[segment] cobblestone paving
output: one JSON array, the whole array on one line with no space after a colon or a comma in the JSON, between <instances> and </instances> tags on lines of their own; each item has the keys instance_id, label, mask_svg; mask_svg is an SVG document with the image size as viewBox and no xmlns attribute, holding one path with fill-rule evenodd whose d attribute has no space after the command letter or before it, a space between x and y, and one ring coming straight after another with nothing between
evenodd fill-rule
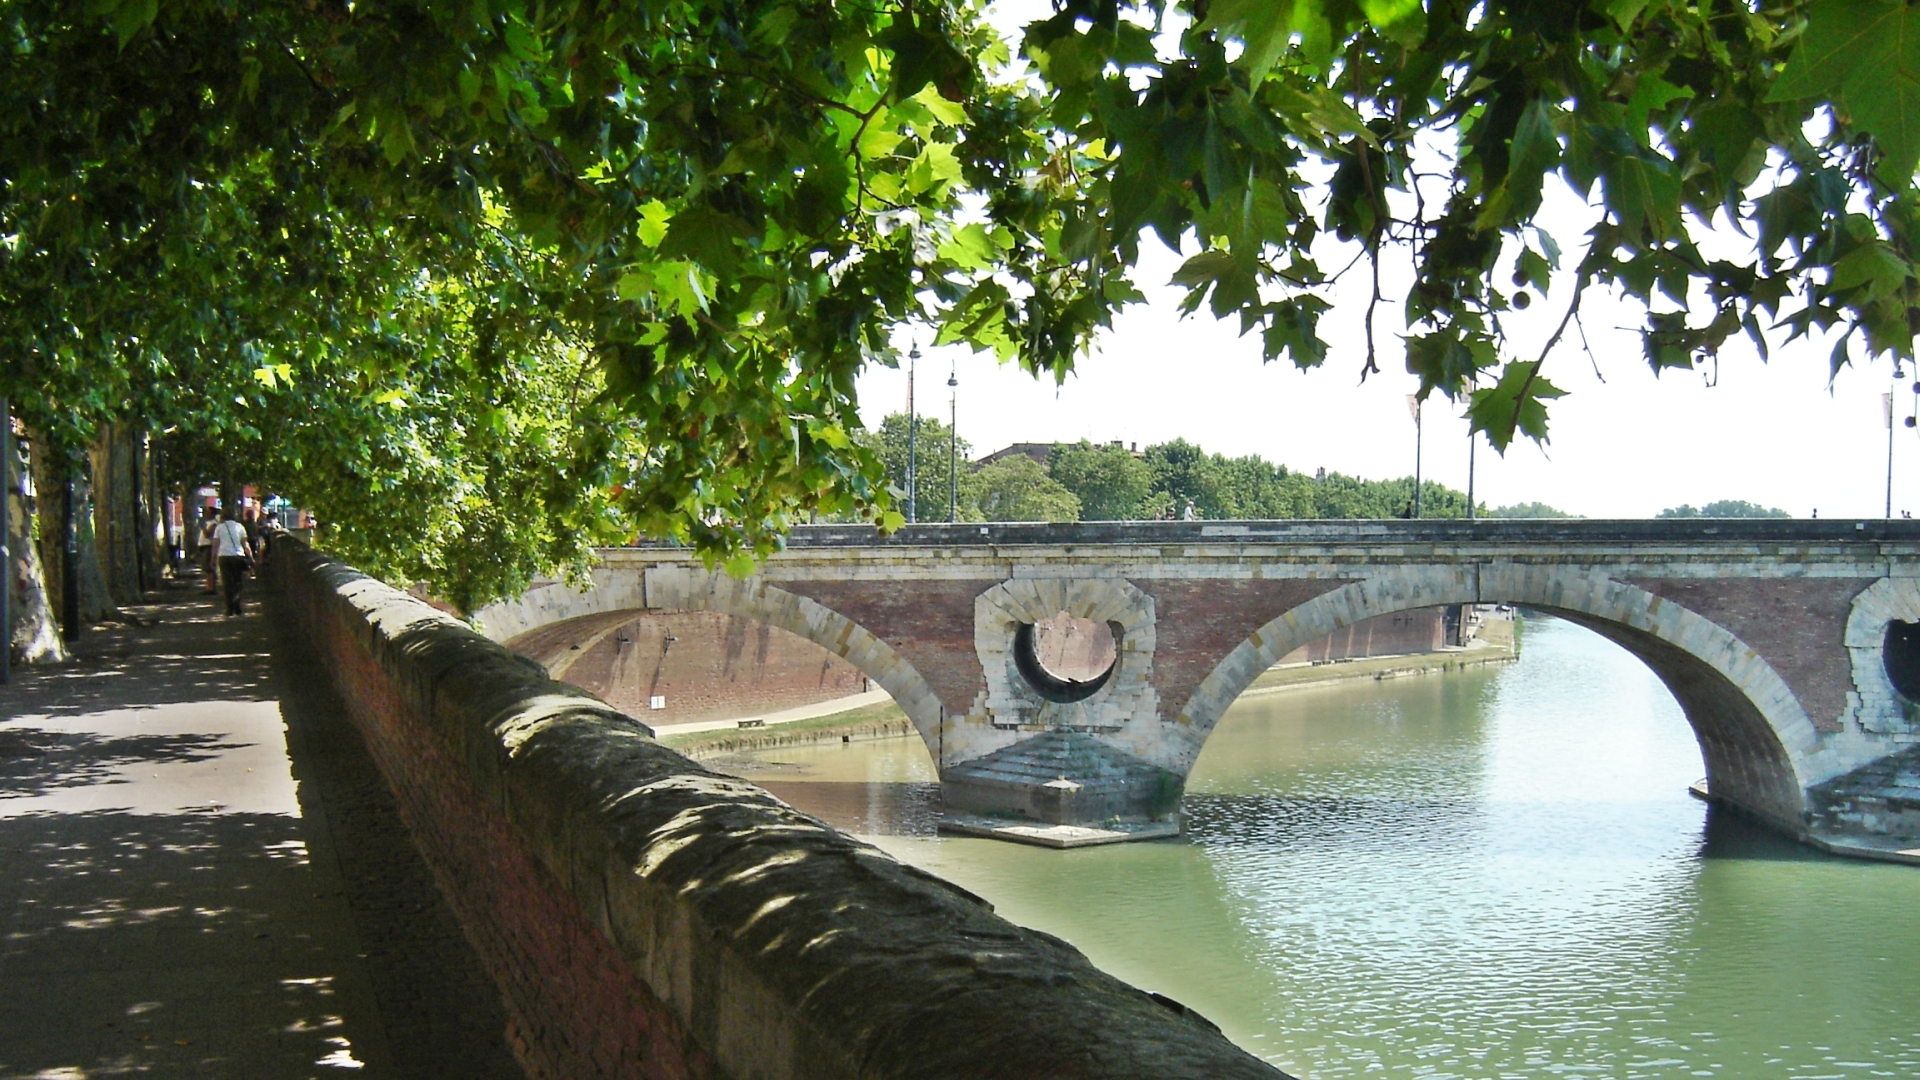
<instances>
[{"instance_id":1,"label":"cobblestone paving","mask_svg":"<svg viewBox=\"0 0 1920 1080\"><path fill-rule=\"evenodd\" d=\"M89 630L79 647L80 661L62 669L16 670L14 686L0 687L0 1080L63 1080L115 1076L220 1078L431 1077L519 1078L505 1044L500 1004L403 830L382 781L310 660L276 636L261 613L227 621L199 592L179 588L132 612L153 625Z\"/></svg>"}]
</instances>

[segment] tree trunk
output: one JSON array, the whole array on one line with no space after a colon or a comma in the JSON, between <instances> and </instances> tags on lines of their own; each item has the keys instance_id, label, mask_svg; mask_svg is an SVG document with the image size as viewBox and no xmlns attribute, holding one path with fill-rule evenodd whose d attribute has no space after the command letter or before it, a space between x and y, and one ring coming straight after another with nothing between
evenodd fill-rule
<instances>
[{"instance_id":1,"label":"tree trunk","mask_svg":"<svg viewBox=\"0 0 1920 1080\"><path fill-rule=\"evenodd\" d=\"M136 464L141 500L136 509L141 538L139 548L142 559L142 583L144 588L161 589L164 568L168 565L165 494L159 478L160 446L157 437L143 435L135 441Z\"/></svg>"},{"instance_id":2,"label":"tree trunk","mask_svg":"<svg viewBox=\"0 0 1920 1080\"><path fill-rule=\"evenodd\" d=\"M139 563L136 506L138 497L131 425L115 424L103 428L88 453L92 503L93 554L100 572L100 580L113 604L132 605L142 601Z\"/></svg>"},{"instance_id":3,"label":"tree trunk","mask_svg":"<svg viewBox=\"0 0 1920 1080\"><path fill-rule=\"evenodd\" d=\"M64 609L65 591L65 542L66 528L62 492L67 476L65 464L43 438L34 437L30 431L29 442L31 470L39 528L35 540L43 576L43 585L51 611L57 620Z\"/></svg>"},{"instance_id":4,"label":"tree trunk","mask_svg":"<svg viewBox=\"0 0 1920 1080\"><path fill-rule=\"evenodd\" d=\"M77 481L75 499L77 525L79 529L77 573L80 601L80 618L84 624L121 617L99 558L100 540L95 532L93 523L100 515L90 485L84 481Z\"/></svg>"},{"instance_id":5,"label":"tree trunk","mask_svg":"<svg viewBox=\"0 0 1920 1080\"><path fill-rule=\"evenodd\" d=\"M71 476L74 489L74 526L78 533L73 573L77 585L78 615L82 625L117 615L96 557L91 514L88 509L88 486L84 478L72 475L80 470L38 438L32 444L32 469L40 516L39 551L51 609L56 615L64 609L67 574L67 521L63 487Z\"/></svg>"},{"instance_id":6,"label":"tree trunk","mask_svg":"<svg viewBox=\"0 0 1920 1080\"><path fill-rule=\"evenodd\" d=\"M43 499L30 499L24 495L26 484L25 463L16 452L12 461L7 462L5 490L0 495L8 500L8 535L6 542L12 564L0 569L0 577L12 591L10 648L14 662L22 664L49 664L65 662L68 656L62 640L38 549L32 538L34 530L29 516Z\"/></svg>"}]
</instances>

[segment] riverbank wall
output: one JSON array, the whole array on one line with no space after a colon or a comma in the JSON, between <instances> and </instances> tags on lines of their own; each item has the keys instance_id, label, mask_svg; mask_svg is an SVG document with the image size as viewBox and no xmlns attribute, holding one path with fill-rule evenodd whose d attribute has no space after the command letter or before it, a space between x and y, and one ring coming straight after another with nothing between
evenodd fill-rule
<instances>
[{"instance_id":1,"label":"riverbank wall","mask_svg":"<svg viewBox=\"0 0 1920 1080\"><path fill-rule=\"evenodd\" d=\"M1281 1076L1182 1005L1106 976L1064 941L1005 922L981 899L797 812L756 787L715 773L657 743L645 726L427 605L290 540L280 541L263 569L276 590L271 615L293 625L326 667L397 800L404 820L507 1004L515 1053L533 1078L953 1078L990 1076L1275 1078Z\"/></svg>"},{"instance_id":2,"label":"riverbank wall","mask_svg":"<svg viewBox=\"0 0 1920 1080\"><path fill-rule=\"evenodd\" d=\"M1519 620L1508 617L1486 620L1479 628L1477 642L1471 647L1403 655L1363 656L1330 660L1283 662L1261 675L1240 697L1246 698L1366 680L1382 680L1452 673L1497 667L1515 662L1519 656ZM888 702L783 725L706 731L665 737L663 742L699 760L787 747L918 735L899 707Z\"/></svg>"}]
</instances>

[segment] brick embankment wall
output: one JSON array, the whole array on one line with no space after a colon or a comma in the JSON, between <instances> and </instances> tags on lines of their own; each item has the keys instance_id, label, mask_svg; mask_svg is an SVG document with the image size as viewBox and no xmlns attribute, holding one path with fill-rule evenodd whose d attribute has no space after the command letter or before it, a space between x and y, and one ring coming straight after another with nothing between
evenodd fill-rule
<instances>
[{"instance_id":1,"label":"brick embankment wall","mask_svg":"<svg viewBox=\"0 0 1920 1080\"><path fill-rule=\"evenodd\" d=\"M654 742L644 727L433 609L291 541L278 543L267 568L283 590L276 617L294 621L314 642L395 794L405 821L505 1000L517 1054L534 1078L680 1078L1279 1077L1195 1014L1103 974L1063 941L1005 922L982 900L797 812L752 785L716 774Z\"/></svg>"}]
</instances>

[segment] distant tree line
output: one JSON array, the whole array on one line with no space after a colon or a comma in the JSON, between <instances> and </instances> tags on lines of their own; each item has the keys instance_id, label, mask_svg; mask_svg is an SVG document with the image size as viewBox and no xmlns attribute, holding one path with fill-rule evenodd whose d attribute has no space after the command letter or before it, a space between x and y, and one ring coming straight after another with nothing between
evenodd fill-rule
<instances>
[{"instance_id":1,"label":"distant tree line","mask_svg":"<svg viewBox=\"0 0 1920 1080\"><path fill-rule=\"evenodd\" d=\"M1788 518L1793 515L1783 509L1767 507L1743 500L1720 500L1708 503L1698 508L1686 504L1661 510L1656 516L1660 518Z\"/></svg>"},{"instance_id":2,"label":"distant tree line","mask_svg":"<svg viewBox=\"0 0 1920 1080\"><path fill-rule=\"evenodd\" d=\"M1414 479L1369 480L1321 470L1307 474L1253 455L1234 457L1209 452L1183 439L1149 446L1137 453L1120 444L1056 444L1044 464L1019 453L985 465L972 465L973 447L937 418L921 417L913 439L915 519L923 522L948 521L950 501L956 521L1085 521L1184 519L1190 514L1195 519L1377 519L1409 516L1413 503ZM887 415L875 435L890 485L906 498L909 451L907 415ZM1443 484L1427 480L1421 486L1421 515L1430 518L1465 518L1466 494ZM1492 511L1480 507L1482 516L1565 517L1564 513L1538 503ZM949 471L950 459L959 462L957 482Z\"/></svg>"}]
</instances>

